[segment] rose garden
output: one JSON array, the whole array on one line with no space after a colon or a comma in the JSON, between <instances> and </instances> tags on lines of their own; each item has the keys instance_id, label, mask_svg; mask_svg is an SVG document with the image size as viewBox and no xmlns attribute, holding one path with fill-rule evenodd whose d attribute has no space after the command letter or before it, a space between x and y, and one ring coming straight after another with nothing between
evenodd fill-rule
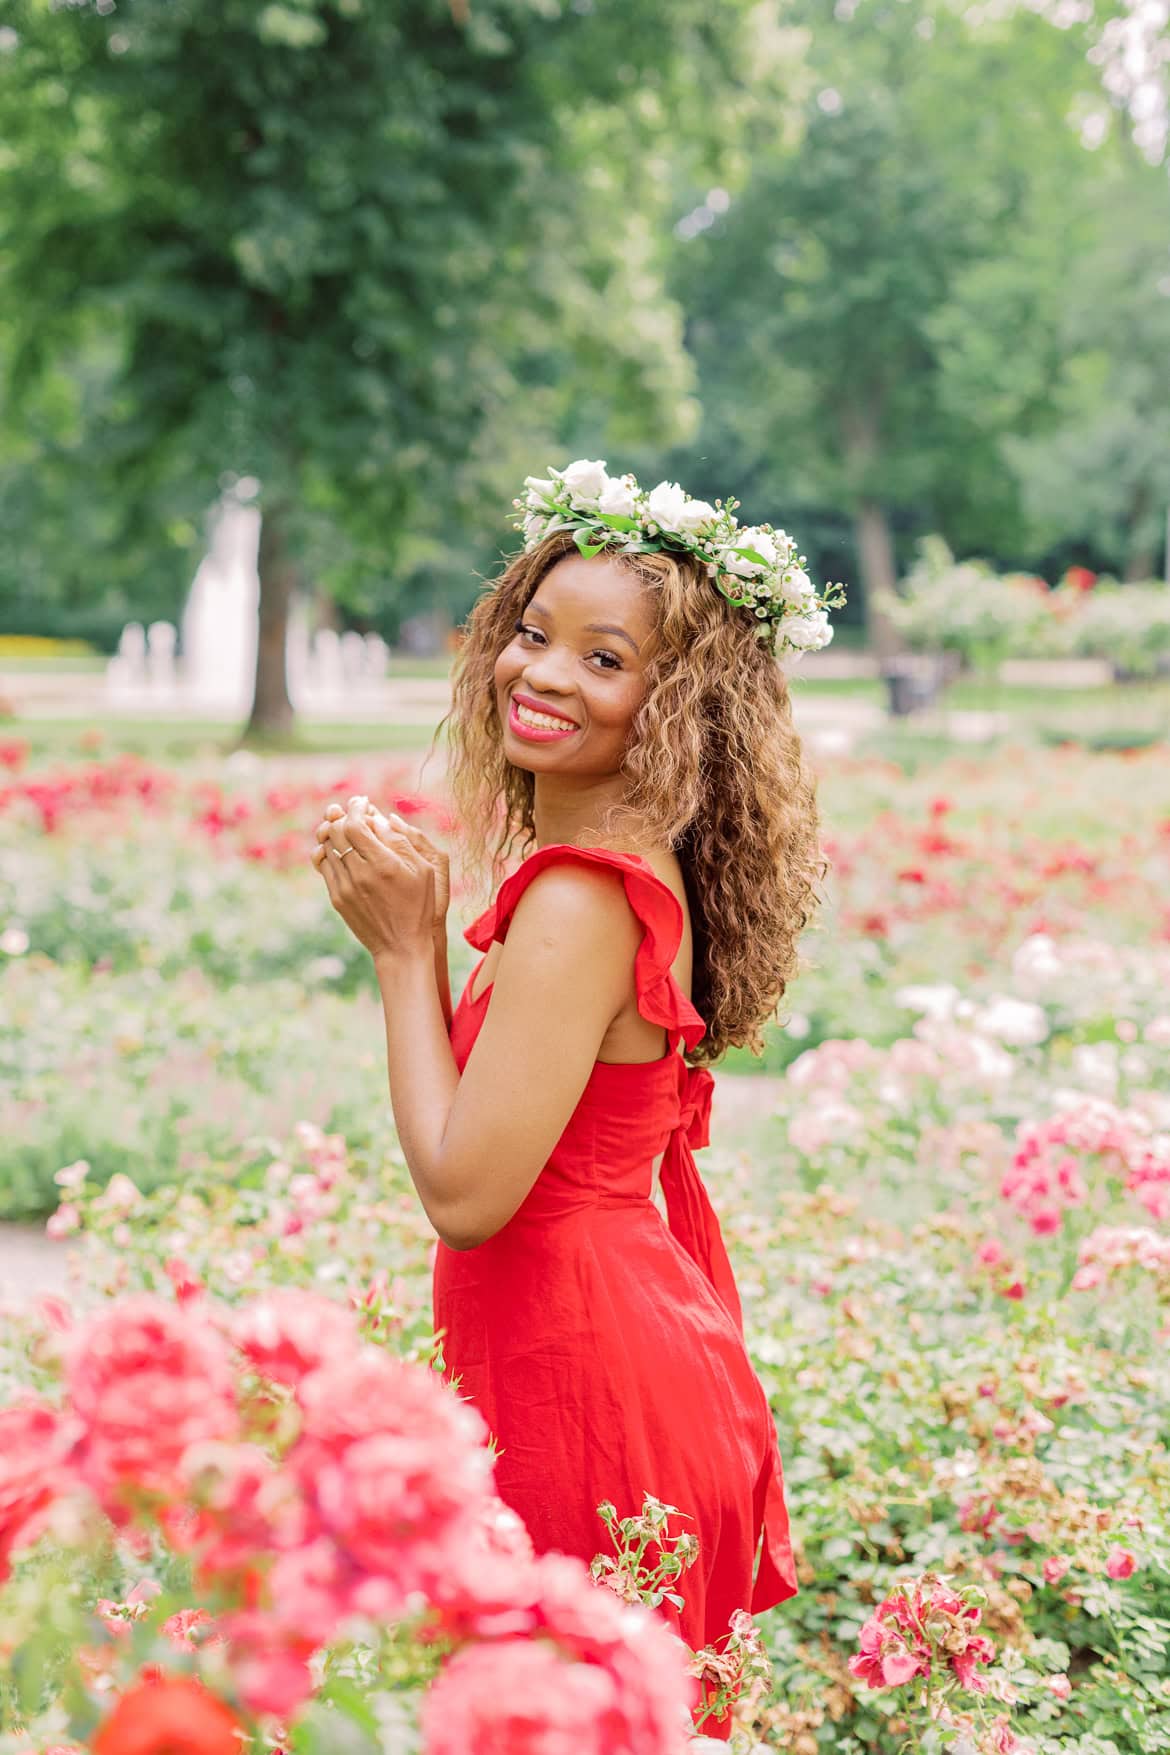
<instances>
[{"instance_id":1,"label":"rose garden","mask_svg":"<svg viewBox=\"0 0 1170 1755\"><path fill-rule=\"evenodd\" d=\"M407 759L246 760L232 778L109 752L96 735L55 756L12 736L0 750L0 912L5 1217L41 1221L71 1254L70 1294L8 1301L0 1366L0 1605L5 1755L68 1750L318 1750L662 1755L685 1746L688 1701L734 1714L736 1749L1147 1752L1170 1748L1170 1469L1165 1446L1170 1278L1170 779L1161 747L1106 753L1014 742L904 764L865 750L821 763L830 900L758 1076L730 1067L716 1096L725 1116L705 1165L743 1293L750 1348L778 1421L802 1590L756 1625L740 1614L716 1649L689 1655L653 1612L665 1592L686 1595L686 1516L655 1501L599 1508L595 1567L532 1555L523 1530L497 1499L479 1418L439 1383L430 1314L430 1235L393 1136L369 962L323 903L307 864L306 831L328 799L359 791L444 833L442 785L422 791Z\"/></svg>"}]
</instances>

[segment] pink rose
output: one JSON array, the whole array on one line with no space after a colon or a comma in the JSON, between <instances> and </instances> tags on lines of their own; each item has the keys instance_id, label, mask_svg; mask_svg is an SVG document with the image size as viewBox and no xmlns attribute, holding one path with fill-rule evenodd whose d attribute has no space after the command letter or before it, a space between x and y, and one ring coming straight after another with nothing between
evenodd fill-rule
<instances>
[{"instance_id":1,"label":"pink rose","mask_svg":"<svg viewBox=\"0 0 1170 1755\"><path fill-rule=\"evenodd\" d=\"M46 1222L46 1235L53 1240L59 1240L74 1233L80 1229L81 1219L79 1208L73 1202L63 1202Z\"/></svg>"},{"instance_id":2,"label":"pink rose","mask_svg":"<svg viewBox=\"0 0 1170 1755\"><path fill-rule=\"evenodd\" d=\"M870 1617L859 1633L859 1650L848 1662L849 1673L873 1689L902 1685L917 1674L930 1675L930 1658L928 1650L919 1640L911 1650L902 1633L881 1615Z\"/></svg>"},{"instance_id":3,"label":"pink rose","mask_svg":"<svg viewBox=\"0 0 1170 1755\"><path fill-rule=\"evenodd\" d=\"M1069 1677L1064 1674L1055 1674L1045 1678L1045 1685L1054 1697L1062 1701L1067 1701L1071 1693L1071 1683Z\"/></svg>"},{"instance_id":4,"label":"pink rose","mask_svg":"<svg viewBox=\"0 0 1170 1755\"><path fill-rule=\"evenodd\" d=\"M501 1637L463 1649L445 1668L422 1705L426 1755L465 1755L469 1749L499 1748L511 1755L550 1755L562 1749L580 1755L674 1755L681 1745L680 1725L696 1696L695 1682L685 1674L683 1649L659 1618L638 1606L624 1606L592 1582L584 1564L552 1553L536 1563L529 1602L540 1637Z\"/></svg>"},{"instance_id":5,"label":"pink rose","mask_svg":"<svg viewBox=\"0 0 1170 1755\"><path fill-rule=\"evenodd\" d=\"M47 1404L28 1397L0 1411L0 1584L9 1576L12 1550L29 1545L40 1533L53 1500L74 1484L67 1465L71 1444L71 1431L56 1410Z\"/></svg>"},{"instance_id":6,"label":"pink rose","mask_svg":"<svg viewBox=\"0 0 1170 1755\"><path fill-rule=\"evenodd\" d=\"M1071 1562L1066 1556L1048 1556L1043 1563L1043 1576L1045 1584L1054 1585L1060 1581L1070 1568Z\"/></svg>"},{"instance_id":7,"label":"pink rose","mask_svg":"<svg viewBox=\"0 0 1170 1755\"><path fill-rule=\"evenodd\" d=\"M67 1381L73 1408L85 1428L79 1454L80 1472L116 1521L124 1518L126 1496L136 1490L173 1495L179 1488L179 1462L190 1444L234 1435L239 1426L230 1356L223 1339L208 1321L149 1294L121 1299L78 1332L69 1355Z\"/></svg>"},{"instance_id":8,"label":"pink rose","mask_svg":"<svg viewBox=\"0 0 1170 1755\"><path fill-rule=\"evenodd\" d=\"M1128 1578L1133 1574L1137 1566L1137 1561L1133 1552L1116 1545L1110 1551L1106 1560L1106 1573L1111 1579L1120 1580Z\"/></svg>"},{"instance_id":9,"label":"pink rose","mask_svg":"<svg viewBox=\"0 0 1170 1755\"><path fill-rule=\"evenodd\" d=\"M564 1660L547 1642L506 1639L465 1648L450 1660L424 1699L421 1716L427 1755L466 1755L469 1750L498 1749L512 1755L551 1755L554 1750L577 1755L611 1755L616 1748L629 1755L664 1755L682 1742L679 1734L673 1744L647 1734L642 1727L622 1723L621 1703L613 1677L601 1667Z\"/></svg>"},{"instance_id":10,"label":"pink rose","mask_svg":"<svg viewBox=\"0 0 1170 1755\"><path fill-rule=\"evenodd\" d=\"M260 1375L296 1389L304 1377L332 1360L353 1353L358 1345L358 1330L353 1312L333 1300L308 1292L280 1289L269 1292L245 1306L232 1325L232 1335L238 1347Z\"/></svg>"},{"instance_id":11,"label":"pink rose","mask_svg":"<svg viewBox=\"0 0 1170 1755\"><path fill-rule=\"evenodd\" d=\"M305 1377L299 1388L304 1420L302 1436L287 1458L322 1526L357 1568L405 1594L417 1589L432 1589L446 1568L448 1554L465 1540L468 1528L491 1489L492 1459L483 1442L486 1431L481 1418L433 1375L365 1345L353 1354Z\"/></svg>"},{"instance_id":12,"label":"pink rose","mask_svg":"<svg viewBox=\"0 0 1170 1755\"><path fill-rule=\"evenodd\" d=\"M175 1612L163 1622L161 1631L175 1648L187 1652L195 1652L204 1645L213 1644L222 1645L226 1643L222 1638L204 1637L197 1641L193 1635L197 1628L214 1629L216 1621L207 1610L200 1608L189 1608Z\"/></svg>"}]
</instances>

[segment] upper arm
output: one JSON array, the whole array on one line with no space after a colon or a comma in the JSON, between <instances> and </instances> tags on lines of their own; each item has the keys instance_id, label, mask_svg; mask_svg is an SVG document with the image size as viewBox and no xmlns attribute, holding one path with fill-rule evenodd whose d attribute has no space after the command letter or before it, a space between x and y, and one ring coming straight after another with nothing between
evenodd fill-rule
<instances>
[{"instance_id":1,"label":"upper arm","mask_svg":"<svg viewBox=\"0 0 1170 1755\"><path fill-rule=\"evenodd\" d=\"M552 865L532 880L517 904L500 957L485 1017L462 1075L443 1138L441 1153L445 1184L458 1190L438 1228L467 1247L492 1235L515 1213L546 1163L580 1099L609 1026L630 995L641 927L628 905L618 873L584 866Z\"/></svg>"}]
</instances>

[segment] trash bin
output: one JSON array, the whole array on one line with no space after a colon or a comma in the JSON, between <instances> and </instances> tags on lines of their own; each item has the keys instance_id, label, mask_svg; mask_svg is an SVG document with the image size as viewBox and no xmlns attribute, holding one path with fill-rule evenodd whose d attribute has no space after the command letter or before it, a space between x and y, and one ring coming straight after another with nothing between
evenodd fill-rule
<instances>
[{"instance_id":1,"label":"trash bin","mask_svg":"<svg viewBox=\"0 0 1170 1755\"><path fill-rule=\"evenodd\" d=\"M891 716L907 716L930 707L937 697L944 679L944 668L937 658L902 657L889 660L883 665L882 675L887 688L888 710Z\"/></svg>"}]
</instances>

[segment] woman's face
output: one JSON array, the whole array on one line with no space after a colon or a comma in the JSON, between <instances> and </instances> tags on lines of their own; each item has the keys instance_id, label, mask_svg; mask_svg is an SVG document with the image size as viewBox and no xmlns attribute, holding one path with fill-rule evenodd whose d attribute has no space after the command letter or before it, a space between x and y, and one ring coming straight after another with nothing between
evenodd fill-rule
<instances>
[{"instance_id":1,"label":"woman's face","mask_svg":"<svg viewBox=\"0 0 1170 1755\"><path fill-rule=\"evenodd\" d=\"M620 769L631 724L645 693L654 632L649 592L631 573L607 557L570 555L557 562L541 581L495 665L495 687L505 755L513 765L537 773L561 773L594 778L613 775Z\"/></svg>"}]
</instances>

